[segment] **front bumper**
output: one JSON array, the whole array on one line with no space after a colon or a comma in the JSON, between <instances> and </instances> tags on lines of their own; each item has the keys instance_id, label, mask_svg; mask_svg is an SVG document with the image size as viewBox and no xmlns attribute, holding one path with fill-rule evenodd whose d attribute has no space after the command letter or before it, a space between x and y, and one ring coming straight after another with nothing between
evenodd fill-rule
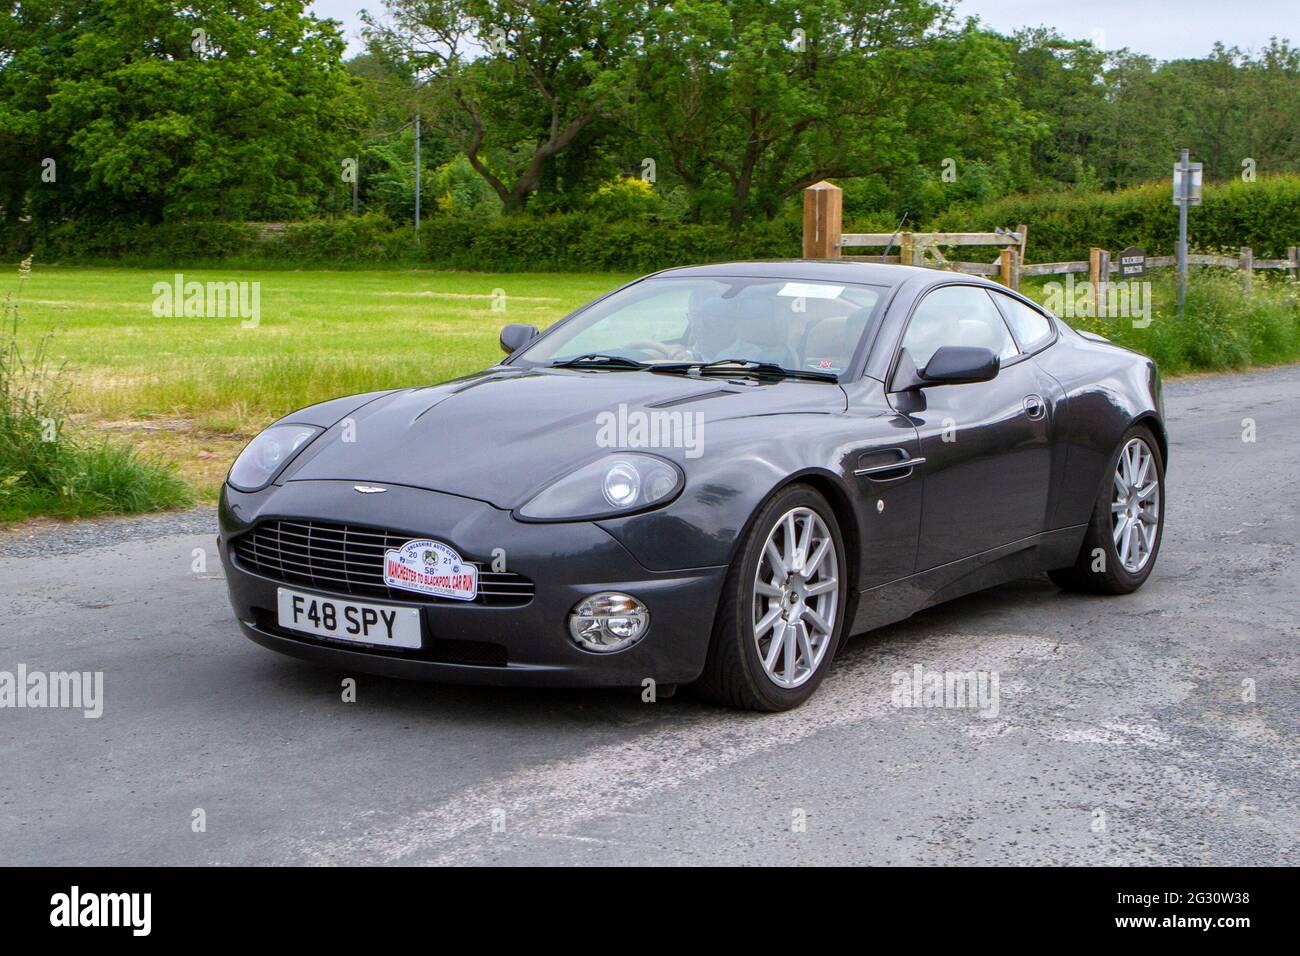
<instances>
[{"instance_id":1,"label":"front bumper","mask_svg":"<svg viewBox=\"0 0 1300 956\"><path fill-rule=\"evenodd\" d=\"M479 684L561 686L636 686L649 677L662 684L694 681L702 670L726 567L711 567L659 572L647 570L620 544L594 523L528 524L515 521L509 513L472 499L392 485L385 494L360 495L348 481L291 481L253 495L224 488L221 499L219 548L233 609L246 636L273 650L342 669L405 678ZM421 613L423 647L411 650L376 648L282 630L276 622L277 587L348 599L348 594L287 582L251 570L232 555L231 543L260 522L273 519L314 520L398 532L411 538L429 537L452 545L465 559L489 562L500 548L510 571L531 579L536 589L528 603L509 607L426 600L413 593L408 599L359 597L354 600L417 608ZM588 595L610 590L631 593L648 606L652 622L645 637L628 650L606 655L584 651L571 641L566 620L573 606Z\"/></svg>"}]
</instances>

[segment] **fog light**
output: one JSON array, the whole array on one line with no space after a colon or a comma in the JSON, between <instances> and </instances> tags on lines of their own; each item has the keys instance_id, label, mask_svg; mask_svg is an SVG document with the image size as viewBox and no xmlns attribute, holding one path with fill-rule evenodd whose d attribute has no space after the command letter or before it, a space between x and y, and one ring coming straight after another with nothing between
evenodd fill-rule
<instances>
[{"instance_id":1,"label":"fog light","mask_svg":"<svg viewBox=\"0 0 1300 956\"><path fill-rule=\"evenodd\" d=\"M626 649L641 639L648 629L650 615L645 605L630 595L607 591L585 599L575 606L569 617L569 628L573 640L585 650L601 653L610 653Z\"/></svg>"}]
</instances>

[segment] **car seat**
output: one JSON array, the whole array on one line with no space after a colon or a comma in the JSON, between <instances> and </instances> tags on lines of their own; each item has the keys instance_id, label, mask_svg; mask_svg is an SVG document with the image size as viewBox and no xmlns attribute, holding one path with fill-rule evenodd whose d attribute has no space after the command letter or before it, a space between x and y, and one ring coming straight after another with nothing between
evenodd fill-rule
<instances>
[{"instance_id":1,"label":"car seat","mask_svg":"<svg viewBox=\"0 0 1300 956\"><path fill-rule=\"evenodd\" d=\"M753 345L753 357L757 360L793 369L798 368L798 357L789 345L790 320L788 314L778 307L774 307L768 299L742 295L733 299L738 309L737 340Z\"/></svg>"}]
</instances>

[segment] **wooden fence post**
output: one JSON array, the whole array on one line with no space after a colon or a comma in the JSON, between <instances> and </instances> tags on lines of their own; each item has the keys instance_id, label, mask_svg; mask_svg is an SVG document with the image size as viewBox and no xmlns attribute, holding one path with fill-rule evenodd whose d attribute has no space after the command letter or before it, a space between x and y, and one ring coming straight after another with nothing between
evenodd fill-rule
<instances>
[{"instance_id":1,"label":"wooden fence post","mask_svg":"<svg viewBox=\"0 0 1300 956\"><path fill-rule=\"evenodd\" d=\"M1090 249L1089 266L1089 283L1094 306L1094 315L1104 315L1109 277L1110 255L1109 251L1095 247Z\"/></svg>"},{"instance_id":2,"label":"wooden fence post","mask_svg":"<svg viewBox=\"0 0 1300 956\"><path fill-rule=\"evenodd\" d=\"M909 232L900 234L899 241L900 258L899 260L901 265L915 265L914 259L915 255L915 246L913 234Z\"/></svg>"},{"instance_id":3,"label":"wooden fence post","mask_svg":"<svg viewBox=\"0 0 1300 956\"><path fill-rule=\"evenodd\" d=\"M1300 281L1300 247L1292 245L1289 249L1290 268L1289 266L1290 277L1292 281Z\"/></svg>"},{"instance_id":4,"label":"wooden fence post","mask_svg":"<svg viewBox=\"0 0 1300 956\"><path fill-rule=\"evenodd\" d=\"M842 228L842 190L833 184L823 181L804 189L803 244L803 257L816 259L837 258L841 256L840 240Z\"/></svg>"},{"instance_id":5,"label":"wooden fence post","mask_svg":"<svg viewBox=\"0 0 1300 956\"><path fill-rule=\"evenodd\" d=\"M1251 294L1253 285L1253 274L1254 262L1253 251L1251 247L1242 247L1240 251L1240 267L1242 271L1242 282L1243 290L1247 295Z\"/></svg>"},{"instance_id":6,"label":"wooden fence post","mask_svg":"<svg viewBox=\"0 0 1300 956\"><path fill-rule=\"evenodd\" d=\"M1007 287L1018 291L1021 277L1021 258L1018 248L1009 246L1001 249L999 255L999 281Z\"/></svg>"}]
</instances>

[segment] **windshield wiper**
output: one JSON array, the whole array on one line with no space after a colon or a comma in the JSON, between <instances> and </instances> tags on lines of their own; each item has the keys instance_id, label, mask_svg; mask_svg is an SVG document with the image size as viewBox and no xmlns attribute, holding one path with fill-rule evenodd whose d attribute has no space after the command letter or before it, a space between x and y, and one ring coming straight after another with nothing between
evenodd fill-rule
<instances>
[{"instance_id":1,"label":"windshield wiper","mask_svg":"<svg viewBox=\"0 0 1300 956\"><path fill-rule=\"evenodd\" d=\"M588 353L550 363L549 367L558 368L602 368L626 370L631 370L647 368L647 364L621 356L597 353Z\"/></svg>"},{"instance_id":2,"label":"windshield wiper","mask_svg":"<svg viewBox=\"0 0 1300 956\"><path fill-rule=\"evenodd\" d=\"M789 369L774 363L735 358L730 358L706 362L688 362L665 364L657 364L646 366L650 371L676 374L707 375L719 375L752 374L762 376L790 378L831 382L837 382L839 378L834 373L806 370Z\"/></svg>"}]
</instances>

